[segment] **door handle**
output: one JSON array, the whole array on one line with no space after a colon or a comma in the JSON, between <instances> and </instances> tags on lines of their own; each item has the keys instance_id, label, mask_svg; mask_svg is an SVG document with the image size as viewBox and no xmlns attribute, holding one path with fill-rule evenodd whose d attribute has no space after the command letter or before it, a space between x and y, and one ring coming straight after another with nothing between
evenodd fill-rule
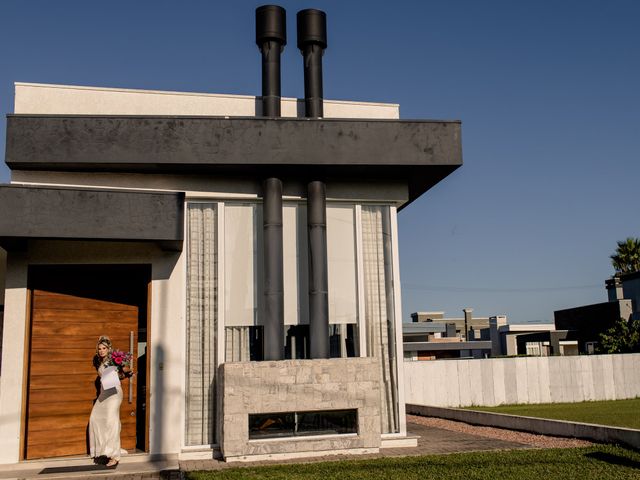
<instances>
[{"instance_id":1,"label":"door handle","mask_svg":"<svg viewBox=\"0 0 640 480\"><path fill-rule=\"evenodd\" d=\"M131 363L131 369L133 372L134 362L134 332L130 330L130 350L129 350L132 356ZM133 401L133 388L132 384L133 380L133 376L132 376L130 377L129 378L129 383L128 388L129 386L128 397L128 402L131 404Z\"/></svg>"}]
</instances>

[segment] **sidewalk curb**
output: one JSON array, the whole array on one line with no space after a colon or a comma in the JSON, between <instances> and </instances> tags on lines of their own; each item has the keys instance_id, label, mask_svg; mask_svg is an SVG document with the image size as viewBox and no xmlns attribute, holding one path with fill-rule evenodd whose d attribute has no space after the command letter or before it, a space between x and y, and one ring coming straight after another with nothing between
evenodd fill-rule
<instances>
[{"instance_id":1,"label":"sidewalk curb","mask_svg":"<svg viewBox=\"0 0 640 480\"><path fill-rule=\"evenodd\" d=\"M434 417L464 422L470 424L508 429L553 436L578 438L601 443L625 445L640 451L640 430L583 423L512 415L508 414L486 412L411 404L406 404L406 414Z\"/></svg>"}]
</instances>

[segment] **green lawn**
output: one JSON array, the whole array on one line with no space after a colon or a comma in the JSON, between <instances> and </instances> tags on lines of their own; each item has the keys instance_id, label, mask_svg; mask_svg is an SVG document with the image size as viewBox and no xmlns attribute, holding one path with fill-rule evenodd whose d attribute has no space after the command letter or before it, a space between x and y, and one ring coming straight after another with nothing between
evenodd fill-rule
<instances>
[{"instance_id":1,"label":"green lawn","mask_svg":"<svg viewBox=\"0 0 640 480\"><path fill-rule=\"evenodd\" d=\"M564 420L640 429L640 398L626 400L606 401L571 403L542 404L530 405L509 405L494 407L471 407L467 409L526 416Z\"/></svg>"},{"instance_id":2,"label":"green lawn","mask_svg":"<svg viewBox=\"0 0 640 480\"><path fill-rule=\"evenodd\" d=\"M501 451L430 456L383 458L371 460L360 460L254 467L236 467L210 472L188 472L186 478L193 480L238 480L242 479L291 480L353 480L357 479L378 480L538 480L545 479L618 480L640 479L640 453L618 447L602 445L588 448Z\"/></svg>"}]
</instances>

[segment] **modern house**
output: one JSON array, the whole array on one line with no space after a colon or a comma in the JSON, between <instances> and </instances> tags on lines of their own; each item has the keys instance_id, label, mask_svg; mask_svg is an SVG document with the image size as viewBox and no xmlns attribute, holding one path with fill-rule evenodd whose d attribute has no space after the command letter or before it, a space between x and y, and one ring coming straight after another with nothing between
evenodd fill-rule
<instances>
[{"instance_id":1,"label":"modern house","mask_svg":"<svg viewBox=\"0 0 640 480\"><path fill-rule=\"evenodd\" d=\"M472 317L472 308L465 308L463 317L445 317L445 312L439 311L415 312L411 314L412 323L403 323L404 360L429 360L453 358L485 358L491 354L492 345L490 331L490 317Z\"/></svg>"},{"instance_id":2,"label":"modern house","mask_svg":"<svg viewBox=\"0 0 640 480\"><path fill-rule=\"evenodd\" d=\"M560 328L569 331L577 339L579 352L590 354L595 353L600 342L600 335L607 332L621 319L627 321L640 318L640 272L618 274L605 281L605 285L607 292L608 302L586 305L554 311L555 324Z\"/></svg>"},{"instance_id":3,"label":"modern house","mask_svg":"<svg viewBox=\"0 0 640 480\"><path fill-rule=\"evenodd\" d=\"M299 11L297 42L305 62L305 100L279 97L279 52L286 42L284 10L271 6L258 8L256 41L263 57L263 96L257 97L16 83L14 113L7 116L6 162L11 170L11 184L0 186L0 248L7 251L0 381L0 464L32 459L86 454L86 426L96 392L92 360L98 335L109 334L117 348L133 352L137 376L123 382L122 446L132 453L198 458L220 455L229 460L367 452L416 442L406 436L403 375L397 213L463 164L459 121L399 120L399 105L323 100L320 72L326 33L322 11Z\"/></svg>"},{"instance_id":4,"label":"modern house","mask_svg":"<svg viewBox=\"0 0 640 480\"><path fill-rule=\"evenodd\" d=\"M426 360L483 358L504 356L527 355L543 356L554 355L570 355L577 354L577 340L566 331L557 331L553 323L539 323L509 324L505 315L486 317L472 317L472 308L466 308L464 317L445 317L444 312L416 312L411 314L412 323L402 323L404 359L409 361Z\"/></svg>"}]
</instances>

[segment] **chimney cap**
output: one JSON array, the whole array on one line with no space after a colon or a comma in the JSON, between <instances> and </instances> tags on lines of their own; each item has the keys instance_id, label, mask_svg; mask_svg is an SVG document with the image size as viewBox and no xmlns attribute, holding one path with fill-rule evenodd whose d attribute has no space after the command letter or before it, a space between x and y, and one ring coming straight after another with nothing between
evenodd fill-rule
<instances>
[{"instance_id":1,"label":"chimney cap","mask_svg":"<svg viewBox=\"0 0 640 480\"><path fill-rule=\"evenodd\" d=\"M284 8L276 5L264 5L256 8L256 43L260 48L265 41L272 40L279 42L282 46L286 45L286 12Z\"/></svg>"},{"instance_id":2,"label":"chimney cap","mask_svg":"<svg viewBox=\"0 0 640 480\"><path fill-rule=\"evenodd\" d=\"M297 47L302 50L307 44L317 44L323 49L327 49L326 12L315 9L306 9L297 13Z\"/></svg>"}]
</instances>

